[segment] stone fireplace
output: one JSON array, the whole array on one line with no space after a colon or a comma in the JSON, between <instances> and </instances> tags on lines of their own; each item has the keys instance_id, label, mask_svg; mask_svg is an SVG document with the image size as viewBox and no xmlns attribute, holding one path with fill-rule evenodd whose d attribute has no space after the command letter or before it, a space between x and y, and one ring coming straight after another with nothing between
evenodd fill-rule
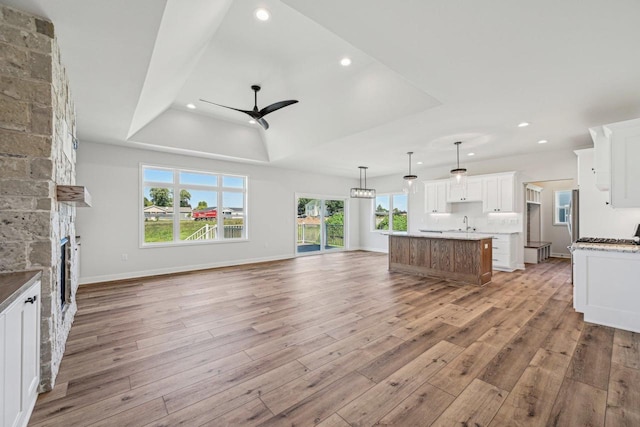
<instances>
[{"instance_id":1,"label":"stone fireplace","mask_svg":"<svg viewBox=\"0 0 640 427\"><path fill-rule=\"evenodd\" d=\"M65 69L62 64L53 24L45 19L0 5L0 242L0 271L6 272L37 269L42 271L41 352L41 392L52 388L63 355L65 344L76 310L75 294L78 284L78 259L75 227L76 207L73 203L59 202L56 198L56 185L75 185L75 113ZM66 246L60 245L63 238L67 238Z\"/></svg>"}]
</instances>

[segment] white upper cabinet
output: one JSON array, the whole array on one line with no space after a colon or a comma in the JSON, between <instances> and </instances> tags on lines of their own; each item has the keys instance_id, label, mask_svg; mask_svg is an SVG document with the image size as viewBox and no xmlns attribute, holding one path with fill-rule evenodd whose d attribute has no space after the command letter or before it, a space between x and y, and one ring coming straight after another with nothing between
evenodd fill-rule
<instances>
[{"instance_id":1,"label":"white upper cabinet","mask_svg":"<svg viewBox=\"0 0 640 427\"><path fill-rule=\"evenodd\" d=\"M483 212L513 212L515 207L514 201L515 183L515 173L488 175L483 178Z\"/></svg>"},{"instance_id":2,"label":"white upper cabinet","mask_svg":"<svg viewBox=\"0 0 640 427\"><path fill-rule=\"evenodd\" d=\"M447 202L451 203L460 202L482 201L482 179L479 177L468 177L465 185L454 185L447 179Z\"/></svg>"},{"instance_id":3,"label":"white upper cabinet","mask_svg":"<svg viewBox=\"0 0 640 427\"><path fill-rule=\"evenodd\" d=\"M638 186L640 179L640 168L638 168L638 159L640 159L640 119L626 121L600 126L589 129L594 142L594 162L595 184L598 189L610 192L609 197L611 206L615 208L633 208L640 207L640 190Z\"/></svg>"},{"instance_id":4,"label":"white upper cabinet","mask_svg":"<svg viewBox=\"0 0 640 427\"><path fill-rule=\"evenodd\" d=\"M589 129L594 145L595 156L594 169L596 186L599 190L606 191L610 190L611 180L611 155L610 130L605 130L605 126L599 126Z\"/></svg>"},{"instance_id":5,"label":"white upper cabinet","mask_svg":"<svg viewBox=\"0 0 640 427\"><path fill-rule=\"evenodd\" d=\"M611 151L611 187L610 191L611 205L615 208L621 208L640 207L640 168L638 167L640 160L640 119L612 124L605 127L610 133Z\"/></svg>"},{"instance_id":6,"label":"white upper cabinet","mask_svg":"<svg viewBox=\"0 0 640 427\"><path fill-rule=\"evenodd\" d=\"M446 200L447 192L447 180L440 180L438 181L424 182L425 188L425 213L445 213L450 212L450 207Z\"/></svg>"}]
</instances>

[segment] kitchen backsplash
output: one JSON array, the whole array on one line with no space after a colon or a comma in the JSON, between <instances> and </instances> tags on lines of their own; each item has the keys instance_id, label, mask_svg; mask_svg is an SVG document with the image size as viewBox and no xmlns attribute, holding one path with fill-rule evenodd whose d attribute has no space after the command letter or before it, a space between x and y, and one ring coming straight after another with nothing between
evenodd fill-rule
<instances>
[{"instance_id":1,"label":"kitchen backsplash","mask_svg":"<svg viewBox=\"0 0 640 427\"><path fill-rule=\"evenodd\" d=\"M523 217L522 213L486 213L482 212L482 203L460 203L452 204L452 213L434 214L429 214L425 213L418 221L412 223L412 232L417 232L420 230L430 230L439 231L465 229L467 226L464 222L464 217L468 217L468 226L477 231L482 232L507 233L516 233L523 232Z\"/></svg>"}]
</instances>

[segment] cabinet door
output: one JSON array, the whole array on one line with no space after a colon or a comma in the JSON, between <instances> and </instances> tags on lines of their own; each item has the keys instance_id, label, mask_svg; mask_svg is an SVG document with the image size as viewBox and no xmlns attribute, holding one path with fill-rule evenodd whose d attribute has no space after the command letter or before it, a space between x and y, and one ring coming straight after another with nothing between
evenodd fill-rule
<instances>
[{"instance_id":1,"label":"cabinet door","mask_svg":"<svg viewBox=\"0 0 640 427\"><path fill-rule=\"evenodd\" d=\"M483 179L483 212L514 212L514 192L515 188L513 175L509 174L510 175L504 175L488 176Z\"/></svg>"},{"instance_id":2,"label":"cabinet door","mask_svg":"<svg viewBox=\"0 0 640 427\"><path fill-rule=\"evenodd\" d=\"M498 210L502 212L514 212L514 180L513 176L509 175L510 176L502 176L498 177L498 192L499 196L498 203Z\"/></svg>"},{"instance_id":3,"label":"cabinet door","mask_svg":"<svg viewBox=\"0 0 640 427\"><path fill-rule=\"evenodd\" d=\"M640 120L633 120L628 122L624 122L618 126L610 126L613 130L611 145L611 203L613 208L629 208L640 207L640 191L638 188L640 181L640 169L638 166L638 159L640 159Z\"/></svg>"},{"instance_id":4,"label":"cabinet door","mask_svg":"<svg viewBox=\"0 0 640 427\"><path fill-rule=\"evenodd\" d=\"M22 357L22 300L17 300L9 307L5 313L4 344L4 381L3 385L4 389L4 409L3 414L4 422L4 426L14 427L22 415L23 411L21 387L22 383L21 373Z\"/></svg>"},{"instance_id":5,"label":"cabinet door","mask_svg":"<svg viewBox=\"0 0 640 427\"><path fill-rule=\"evenodd\" d=\"M450 211L447 203L446 196L446 191L447 183L448 182L445 181L436 183L436 212L441 213L445 213Z\"/></svg>"},{"instance_id":6,"label":"cabinet door","mask_svg":"<svg viewBox=\"0 0 640 427\"><path fill-rule=\"evenodd\" d=\"M4 407L5 395L5 381L4 377L5 367L5 328L5 314L0 314L0 377L0 425L4 426L4 417L5 411Z\"/></svg>"},{"instance_id":7,"label":"cabinet door","mask_svg":"<svg viewBox=\"0 0 640 427\"><path fill-rule=\"evenodd\" d=\"M425 213L432 213L437 211L437 183L425 183Z\"/></svg>"},{"instance_id":8,"label":"cabinet door","mask_svg":"<svg viewBox=\"0 0 640 427\"><path fill-rule=\"evenodd\" d=\"M465 185L461 184L452 184L449 182L446 183L447 196L446 198L448 202L457 202L464 201L466 197L466 191Z\"/></svg>"},{"instance_id":9,"label":"cabinet door","mask_svg":"<svg viewBox=\"0 0 640 427\"><path fill-rule=\"evenodd\" d=\"M499 200L498 187L498 178L494 176L483 178L483 212L496 212L498 209Z\"/></svg>"},{"instance_id":10,"label":"cabinet door","mask_svg":"<svg viewBox=\"0 0 640 427\"><path fill-rule=\"evenodd\" d=\"M23 401L25 405L34 401L37 395L37 389L39 382L39 325L40 303L40 284L39 282L25 293L22 299L22 319L23 325L22 348L22 367Z\"/></svg>"},{"instance_id":11,"label":"cabinet door","mask_svg":"<svg viewBox=\"0 0 640 427\"><path fill-rule=\"evenodd\" d=\"M478 178L469 177L467 181L466 195L465 196L466 201L482 201L482 180Z\"/></svg>"},{"instance_id":12,"label":"cabinet door","mask_svg":"<svg viewBox=\"0 0 640 427\"><path fill-rule=\"evenodd\" d=\"M433 182L425 183L425 213L442 213L449 212L446 197L446 182Z\"/></svg>"}]
</instances>

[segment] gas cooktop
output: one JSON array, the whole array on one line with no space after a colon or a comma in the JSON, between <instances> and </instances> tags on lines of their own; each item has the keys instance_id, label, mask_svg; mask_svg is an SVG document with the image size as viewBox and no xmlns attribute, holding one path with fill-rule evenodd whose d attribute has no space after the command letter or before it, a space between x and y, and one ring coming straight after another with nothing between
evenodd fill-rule
<instances>
[{"instance_id":1,"label":"gas cooktop","mask_svg":"<svg viewBox=\"0 0 640 427\"><path fill-rule=\"evenodd\" d=\"M627 239L605 238L584 237L577 239L576 243L596 243L601 244L622 245L638 245L638 242L632 239Z\"/></svg>"}]
</instances>

